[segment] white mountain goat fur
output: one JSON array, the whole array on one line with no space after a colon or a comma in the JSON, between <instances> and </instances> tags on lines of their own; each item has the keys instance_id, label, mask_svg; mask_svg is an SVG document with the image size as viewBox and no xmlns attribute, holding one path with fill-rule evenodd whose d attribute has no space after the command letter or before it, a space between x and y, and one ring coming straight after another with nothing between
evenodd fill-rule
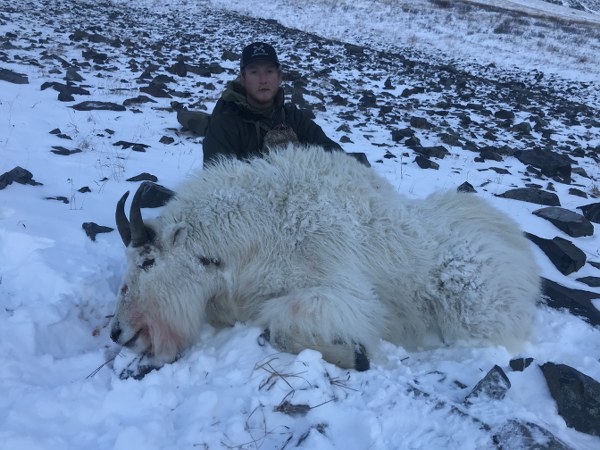
<instances>
[{"instance_id":1,"label":"white mountain goat fur","mask_svg":"<svg viewBox=\"0 0 600 450\"><path fill-rule=\"evenodd\" d=\"M402 198L386 180L342 152L324 152L321 148L292 146L251 161L222 160L183 184L156 219L144 223L134 197L129 222L124 213L125 194L117 207L117 222L127 249L128 264L110 331L113 340L151 358L156 366L175 360L181 352L195 343L204 324L231 326L240 320L266 329L264 336L281 351L298 352L309 347L322 353L324 359L342 367L369 369L369 357L382 338L411 350L466 340L503 345L514 350L528 335L539 290L539 279L529 244L512 221L472 193L440 193L421 201Z\"/></svg>"}]
</instances>

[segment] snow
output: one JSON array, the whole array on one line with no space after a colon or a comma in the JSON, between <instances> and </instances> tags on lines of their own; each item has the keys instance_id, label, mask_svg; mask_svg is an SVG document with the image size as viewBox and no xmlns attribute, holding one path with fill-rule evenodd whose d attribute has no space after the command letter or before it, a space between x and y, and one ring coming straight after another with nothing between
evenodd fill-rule
<instances>
[{"instance_id":1,"label":"snow","mask_svg":"<svg viewBox=\"0 0 600 450\"><path fill-rule=\"evenodd\" d=\"M18 85L0 81L0 174L19 166L31 171L41 186L13 184L0 191L0 437L0 449L272 449L299 447L309 449L493 449L491 434L510 419L528 420L545 428L574 449L599 449L600 439L569 429L558 413L537 365L548 361L567 364L600 381L600 331L568 313L541 306L535 319L534 333L519 356L535 358L535 363L523 372L511 372L507 364L513 356L503 348L460 346L412 353L383 341L370 371L362 373L341 369L323 361L317 352L309 350L293 356L256 343L261 330L241 323L223 331L206 326L198 343L178 360L139 380L118 378L118 373L133 357L123 350L111 364L102 365L120 351L111 343L107 327L125 265L123 246L117 232L99 234L93 243L80 228L85 221L114 227L114 208L122 193L137 186L124 180L143 171L157 175L161 184L173 188L201 166L201 139L180 132L174 114L148 108L142 113L99 111L79 112L56 100L56 92L39 86L50 78L43 66L13 63L0 66L28 75L30 84ZM493 63L508 70L539 70L569 82L600 82L597 66L600 52L596 41L566 42L559 31L544 38L560 50L533 52L527 33L520 38L482 33L471 21L429 21L423 12L397 24L395 10L408 2L309 0L301 7L288 0L227 2L222 0L162 2L147 0L136 3L153 10L193 15L198 7L225 8L265 18L277 18L281 24L352 43L388 48L409 42L422 52L440 52L463 65ZM493 196L523 183L518 175L495 175L473 162L473 156L452 148L453 157L440 161L440 171L424 171L408 160L374 164L374 168L407 197L422 197L437 189L453 189L466 180L475 186L490 182L479 194L515 219L524 230L549 238L562 234L549 223L531 214L539 206ZM119 70L111 79L89 76L86 82L95 100L122 102L128 96L119 90L134 85L125 54L111 63ZM504 368L513 386L502 401L478 402L468 408L461 402L480 379L496 364ZM566 286L600 293L574 280L578 277L598 274L588 265L569 278L559 273L540 250L532 245L542 275ZM39 36L54 36L56 26L24 12L20 22L3 21L0 11L0 35L24 28ZM575 178L583 190L597 189L600 170L592 159L582 163L591 178ZM358 137L344 149L365 152L372 162L382 157L383 150ZM600 241L597 234L577 241L590 260L600 261ZM317 113L317 120L331 137L340 139L339 122L331 113ZM593 202L566 195L570 185L555 184L566 209ZM141 153L111 145L119 139L153 144L149 152ZM534 3L548 14L561 13L566 21L573 13L543 2ZM53 144L83 150L76 155L62 156L49 153ZM64 60L80 58L81 49L61 47ZM387 132L372 125L373 142L390 140ZM74 139L68 142L48 133L57 127ZM598 22L598 14L577 12L577 19ZM171 146L157 143L163 134L176 138ZM530 5L534 2L493 2L497 6ZM76 12L60 19L77 24ZM42 2L29 1L27 7L43 8ZM70 203L46 198L64 195ZM422 1L420 6L435 9L434 3ZM90 186L91 193L79 193L81 186ZM230 77L225 72L217 89ZM0 0L3 12L9 3Z\"/></svg>"}]
</instances>

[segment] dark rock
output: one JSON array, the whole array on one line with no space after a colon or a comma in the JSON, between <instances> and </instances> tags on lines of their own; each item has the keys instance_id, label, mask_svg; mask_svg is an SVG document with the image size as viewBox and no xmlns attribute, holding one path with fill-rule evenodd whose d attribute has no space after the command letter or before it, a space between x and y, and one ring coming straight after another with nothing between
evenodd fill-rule
<instances>
[{"instance_id":1,"label":"dark rock","mask_svg":"<svg viewBox=\"0 0 600 450\"><path fill-rule=\"evenodd\" d=\"M372 167L371 166L365 153L361 152L349 152L348 155L354 158L359 162L364 165L368 167Z\"/></svg>"},{"instance_id":2,"label":"dark rock","mask_svg":"<svg viewBox=\"0 0 600 450\"><path fill-rule=\"evenodd\" d=\"M121 149L126 149L130 148L134 151L141 152L145 152L145 149L150 147L151 146L145 144L139 143L134 143L120 140L114 143L113 142L113 146L120 146L123 148Z\"/></svg>"},{"instance_id":3,"label":"dark rock","mask_svg":"<svg viewBox=\"0 0 600 450\"><path fill-rule=\"evenodd\" d=\"M594 232L594 227L591 222L581 215L572 211L559 207L547 207L534 211L532 213L549 221L558 228L572 237L592 236Z\"/></svg>"},{"instance_id":4,"label":"dark rock","mask_svg":"<svg viewBox=\"0 0 600 450\"><path fill-rule=\"evenodd\" d=\"M510 361L509 365L513 371L517 371L522 372L525 368L529 367L532 362L533 362L533 358L517 358Z\"/></svg>"},{"instance_id":5,"label":"dark rock","mask_svg":"<svg viewBox=\"0 0 600 450\"><path fill-rule=\"evenodd\" d=\"M167 136L162 136L159 141L161 143L167 145L171 144L175 141L174 138Z\"/></svg>"},{"instance_id":6,"label":"dark rock","mask_svg":"<svg viewBox=\"0 0 600 450\"><path fill-rule=\"evenodd\" d=\"M503 160L502 156L495 152L493 148L489 147L486 147L480 151L480 157L484 160L490 160L500 162Z\"/></svg>"},{"instance_id":7,"label":"dark rock","mask_svg":"<svg viewBox=\"0 0 600 450\"><path fill-rule=\"evenodd\" d=\"M546 299L548 306L557 309L561 309L565 308L571 313L579 317L586 319L593 325L600 325L600 311L592 304L592 299L600 298L600 294L581 290L568 288L548 279L542 278L542 291Z\"/></svg>"},{"instance_id":8,"label":"dark rock","mask_svg":"<svg viewBox=\"0 0 600 450\"><path fill-rule=\"evenodd\" d=\"M420 139L416 136L412 136L406 140L404 144L405 146L414 150L422 147L420 141Z\"/></svg>"},{"instance_id":9,"label":"dark rock","mask_svg":"<svg viewBox=\"0 0 600 450\"><path fill-rule=\"evenodd\" d=\"M383 158L388 159L394 159L398 157L392 153L388 150L383 157Z\"/></svg>"},{"instance_id":10,"label":"dark rock","mask_svg":"<svg viewBox=\"0 0 600 450\"><path fill-rule=\"evenodd\" d=\"M499 174L504 175L510 175L510 171L507 170L507 169L496 167L489 167L489 170L491 170Z\"/></svg>"},{"instance_id":11,"label":"dark rock","mask_svg":"<svg viewBox=\"0 0 600 450\"><path fill-rule=\"evenodd\" d=\"M101 226L93 222L86 222L81 225L86 234L92 241L96 241L96 235L100 233L107 233L112 231L115 229L105 226Z\"/></svg>"},{"instance_id":12,"label":"dark rock","mask_svg":"<svg viewBox=\"0 0 600 450\"><path fill-rule=\"evenodd\" d=\"M86 101L72 106L70 107L74 109L80 111L104 110L107 111L126 111L126 107L111 102L91 101Z\"/></svg>"},{"instance_id":13,"label":"dark rock","mask_svg":"<svg viewBox=\"0 0 600 450\"><path fill-rule=\"evenodd\" d=\"M465 404L471 404L475 400L481 398L495 400L502 400L511 386L510 381L503 370L499 366L495 365L477 384L464 400Z\"/></svg>"},{"instance_id":14,"label":"dark rock","mask_svg":"<svg viewBox=\"0 0 600 450\"><path fill-rule=\"evenodd\" d=\"M515 419L511 419L500 426L493 436L493 440L498 449L507 450L514 450L518 449L527 450L574 450L557 438L549 431L534 423Z\"/></svg>"},{"instance_id":15,"label":"dark rock","mask_svg":"<svg viewBox=\"0 0 600 450\"><path fill-rule=\"evenodd\" d=\"M420 154L428 158L434 157L442 160L446 156L451 154L444 146L432 146L430 147L421 147L415 150Z\"/></svg>"},{"instance_id":16,"label":"dark rock","mask_svg":"<svg viewBox=\"0 0 600 450\"><path fill-rule=\"evenodd\" d=\"M28 77L27 75L18 73L4 68L0 68L0 80L15 84L29 84Z\"/></svg>"},{"instance_id":17,"label":"dark rock","mask_svg":"<svg viewBox=\"0 0 600 450\"><path fill-rule=\"evenodd\" d=\"M420 168L425 169L431 169L438 170L439 168L439 164L438 164L419 154L418 154L415 159L414 161L417 163Z\"/></svg>"},{"instance_id":18,"label":"dark rock","mask_svg":"<svg viewBox=\"0 0 600 450\"><path fill-rule=\"evenodd\" d=\"M158 181L158 178L155 176L145 172L143 172L143 173L127 179L126 181L134 182L141 181L149 181L154 182L154 183Z\"/></svg>"},{"instance_id":19,"label":"dark rock","mask_svg":"<svg viewBox=\"0 0 600 450\"><path fill-rule=\"evenodd\" d=\"M440 136L441 141L446 144L452 146L460 147L461 143L459 135L452 133L441 133Z\"/></svg>"},{"instance_id":20,"label":"dark rock","mask_svg":"<svg viewBox=\"0 0 600 450\"><path fill-rule=\"evenodd\" d=\"M561 181L565 183L571 183L571 162L569 158L563 155L548 150L540 149L535 149L533 150L519 150L514 153L515 157L524 164L539 168L544 175L552 178L556 177Z\"/></svg>"},{"instance_id":21,"label":"dark rock","mask_svg":"<svg viewBox=\"0 0 600 450\"><path fill-rule=\"evenodd\" d=\"M512 111L504 110L502 109L493 114L497 119L506 120L510 120L514 119L515 115Z\"/></svg>"},{"instance_id":22,"label":"dark rock","mask_svg":"<svg viewBox=\"0 0 600 450\"><path fill-rule=\"evenodd\" d=\"M564 419L567 425L578 431L600 437L600 383L592 378L566 365L547 362L541 368L549 388L551 394L557 405L559 415Z\"/></svg>"},{"instance_id":23,"label":"dark rock","mask_svg":"<svg viewBox=\"0 0 600 450\"><path fill-rule=\"evenodd\" d=\"M65 78L67 82L79 82L84 81L84 78L79 74L78 70L74 67L69 67L68 69L67 67Z\"/></svg>"},{"instance_id":24,"label":"dark rock","mask_svg":"<svg viewBox=\"0 0 600 450\"><path fill-rule=\"evenodd\" d=\"M36 182L33 178L32 173L25 169L19 166L17 166L11 170L0 175L0 190L5 188L14 182L25 185L40 185L43 183Z\"/></svg>"},{"instance_id":25,"label":"dark rock","mask_svg":"<svg viewBox=\"0 0 600 450\"><path fill-rule=\"evenodd\" d=\"M145 103L157 103L157 102L149 97L144 95L140 95L132 98L127 99L123 101L123 106L128 106L137 105Z\"/></svg>"},{"instance_id":26,"label":"dark rock","mask_svg":"<svg viewBox=\"0 0 600 450\"><path fill-rule=\"evenodd\" d=\"M64 196L52 196L48 197L45 197L46 200L54 200L59 201L65 204L69 204L70 202L68 198Z\"/></svg>"},{"instance_id":27,"label":"dark rock","mask_svg":"<svg viewBox=\"0 0 600 450\"><path fill-rule=\"evenodd\" d=\"M377 107L377 98L373 92L371 91L363 91L359 103L361 106L369 108L373 108Z\"/></svg>"},{"instance_id":28,"label":"dark rock","mask_svg":"<svg viewBox=\"0 0 600 450\"><path fill-rule=\"evenodd\" d=\"M411 127L415 128L424 129L429 129L433 128L433 125L425 118L416 116L412 116L410 119L410 123Z\"/></svg>"},{"instance_id":29,"label":"dark rock","mask_svg":"<svg viewBox=\"0 0 600 450\"><path fill-rule=\"evenodd\" d=\"M52 146L52 148L51 152L55 154L60 155L66 156L78 153L81 153L82 151L81 149L77 148L70 150L64 147L60 146Z\"/></svg>"},{"instance_id":30,"label":"dark rock","mask_svg":"<svg viewBox=\"0 0 600 450\"><path fill-rule=\"evenodd\" d=\"M532 129L531 125L527 122L522 122L512 127L512 131L522 134L531 134Z\"/></svg>"},{"instance_id":31,"label":"dark rock","mask_svg":"<svg viewBox=\"0 0 600 450\"><path fill-rule=\"evenodd\" d=\"M578 278L575 280L581 282L591 287L600 287L600 277L599 277L587 276L589 277L584 277Z\"/></svg>"},{"instance_id":32,"label":"dark rock","mask_svg":"<svg viewBox=\"0 0 600 450\"><path fill-rule=\"evenodd\" d=\"M140 91L150 95L157 98L172 98L172 96L168 93L167 93L162 85L158 85L151 82L148 86L142 87L141 86Z\"/></svg>"},{"instance_id":33,"label":"dark rock","mask_svg":"<svg viewBox=\"0 0 600 450\"><path fill-rule=\"evenodd\" d=\"M140 193L140 207L145 208L155 208L164 206L175 194L175 192L161 185L148 181L143 181L138 189ZM141 174L145 176L149 174ZM131 179L126 181L132 181Z\"/></svg>"},{"instance_id":34,"label":"dark rock","mask_svg":"<svg viewBox=\"0 0 600 450\"><path fill-rule=\"evenodd\" d=\"M571 241L558 237L551 239L545 239L534 235L530 233L525 233L525 236L537 245L548 257L555 266L564 276L577 271L585 265L586 259L585 253L575 246Z\"/></svg>"},{"instance_id":35,"label":"dark rock","mask_svg":"<svg viewBox=\"0 0 600 450\"><path fill-rule=\"evenodd\" d=\"M575 188L569 188L569 194L572 195L587 199L588 197L587 193L579 189Z\"/></svg>"},{"instance_id":36,"label":"dark rock","mask_svg":"<svg viewBox=\"0 0 600 450\"><path fill-rule=\"evenodd\" d=\"M210 119L210 114L206 113L202 111L189 111L185 109L177 110L177 119L179 123L183 126L183 128L191 131L196 134L200 136L204 136L208 127Z\"/></svg>"},{"instance_id":37,"label":"dark rock","mask_svg":"<svg viewBox=\"0 0 600 450\"><path fill-rule=\"evenodd\" d=\"M537 188L516 188L506 191L505 193L496 195L499 197L524 201L532 203L550 206L560 206L560 202L557 195Z\"/></svg>"},{"instance_id":38,"label":"dark rock","mask_svg":"<svg viewBox=\"0 0 600 450\"><path fill-rule=\"evenodd\" d=\"M53 88L53 89L66 97L68 96L71 97L74 95L90 95L89 91L83 88L70 84L65 84L57 82L46 82L41 85L41 90L44 90L48 88Z\"/></svg>"},{"instance_id":39,"label":"dark rock","mask_svg":"<svg viewBox=\"0 0 600 450\"><path fill-rule=\"evenodd\" d=\"M477 192L473 186L469 183L468 182L464 182L457 188L457 192L470 193L475 193Z\"/></svg>"},{"instance_id":40,"label":"dark rock","mask_svg":"<svg viewBox=\"0 0 600 450\"><path fill-rule=\"evenodd\" d=\"M586 218L592 222L596 223L600 223L600 203L595 203L591 204L577 207L577 209L581 209L584 216Z\"/></svg>"},{"instance_id":41,"label":"dark rock","mask_svg":"<svg viewBox=\"0 0 600 450\"><path fill-rule=\"evenodd\" d=\"M87 193L91 192L91 190L88 186L84 186L79 189L78 188L78 192L83 193Z\"/></svg>"}]
</instances>

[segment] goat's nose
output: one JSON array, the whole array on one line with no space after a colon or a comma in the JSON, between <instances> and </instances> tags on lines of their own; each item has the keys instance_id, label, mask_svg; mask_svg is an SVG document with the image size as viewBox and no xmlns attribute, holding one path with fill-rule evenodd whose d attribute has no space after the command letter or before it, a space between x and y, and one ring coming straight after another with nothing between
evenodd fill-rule
<instances>
[{"instance_id":1,"label":"goat's nose","mask_svg":"<svg viewBox=\"0 0 600 450\"><path fill-rule=\"evenodd\" d=\"M117 343L122 331L118 325L116 325L112 327L112 328L110 336L113 341Z\"/></svg>"}]
</instances>

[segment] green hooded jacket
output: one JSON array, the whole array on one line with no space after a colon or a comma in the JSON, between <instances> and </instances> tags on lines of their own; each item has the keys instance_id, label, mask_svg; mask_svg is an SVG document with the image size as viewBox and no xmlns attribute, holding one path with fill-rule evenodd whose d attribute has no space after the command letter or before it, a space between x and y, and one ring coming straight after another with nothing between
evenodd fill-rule
<instances>
[{"instance_id":1,"label":"green hooded jacket","mask_svg":"<svg viewBox=\"0 0 600 450\"><path fill-rule=\"evenodd\" d=\"M240 159L244 159L262 154L264 139L268 131L282 126L292 129L300 143L320 145L327 150L342 150L341 146L326 136L322 129L307 114L291 104L284 104L283 88L278 91L273 108L266 110L259 110L248 104L244 87L237 79L229 83L214 108L203 143L204 159L205 165L220 155L224 155Z\"/></svg>"}]
</instances>

